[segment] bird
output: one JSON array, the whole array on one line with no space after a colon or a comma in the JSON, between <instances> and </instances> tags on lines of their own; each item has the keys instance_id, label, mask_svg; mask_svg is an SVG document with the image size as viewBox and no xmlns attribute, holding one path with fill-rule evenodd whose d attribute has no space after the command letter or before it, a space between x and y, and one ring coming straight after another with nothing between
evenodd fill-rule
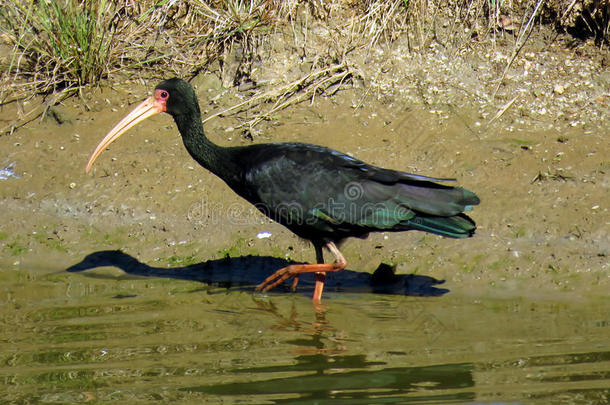
<instances>
[{"instance_id":1,"label":"bird","mask_svg":"<svg viewBox=\"0 0 610 405\"><path fill-rule=\"evenodd\" d=\"M392 232L416 230L452 238L467 238L474 234L477 224L465 213L481 202L474 193L464 188L443 184L456 179L430 177L373 166L344 153L323 146L294 142L265 143L228 147L215 144L205 135L198 101L193 87L183 79L173 78L159 83L151 96L139 104L116 125L100 142L90 157L85 170L88 174L97 158L108 146L131 128L149 117L164 112L172 116L188 152L193 159L206 169L223 180L234 192L248 201L266 216L281 224L298 236L312 243L316 254L316 263L291 264L276 271L258 285L255 290L266 292L292 278L292 290L296 289L300 274L313 272L315 281L312 302L320 304L326 273L346 269L347 261L339 249L342 242L351 237L366 238L370 232ZM333 263L325 263L323 254L324 247L336 258Z\"/></svg>"}]
</instances>

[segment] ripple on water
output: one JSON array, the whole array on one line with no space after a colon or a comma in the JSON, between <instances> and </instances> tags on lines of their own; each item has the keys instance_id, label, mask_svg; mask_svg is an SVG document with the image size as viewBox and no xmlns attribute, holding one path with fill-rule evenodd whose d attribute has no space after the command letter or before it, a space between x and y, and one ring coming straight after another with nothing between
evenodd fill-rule
<instances>
[{"instance_id":1,"label":"ripple on water","mask_svg":"<svg viewBox=\"0 0 610 405\"><path fill-rule=\"evenodd\" d=\"M245 289L227 290L190 281L155 279L96 279L77 274L64 274L51 277L34 277L23 283L23 276L5 274L0 312L0 373L2 402L64 403L69 402L113 402L148 403L152 401L270 403L553 403L606 403L610 394L610 350L607 302L556 302L515 299L474 301L454 294L432 297L347 293L330 293L324 310L315 313L307 296L299 294L256 295Z\"/></svg>"}]
</instances>

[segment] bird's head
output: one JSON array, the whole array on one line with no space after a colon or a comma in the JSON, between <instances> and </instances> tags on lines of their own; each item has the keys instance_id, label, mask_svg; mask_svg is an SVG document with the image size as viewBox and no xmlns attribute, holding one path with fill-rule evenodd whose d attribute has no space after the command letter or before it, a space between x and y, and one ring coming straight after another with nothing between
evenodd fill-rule
<instances>
[{"instance_id":1,"label":"bird's head","mask_svg":"<svg viewBox=\"0 0 610 405\"><path fill-rule=\"evenodd\" d=\"M172 78L158 84L155 89L155 98L160 99L164 102L165 108L163 111L168 113L174 117L182 115L189 115L193 113L199 113L198 101L194 90L190 84L183 80L178 78Z\"/></svg>"},{"instance_id":2,"label":"bird's head","mask_svg":"<svg viewBox=\"0 0 610 405\"><path fill-rule=\"evenodd\" d=\"M126 132L128 130L140 122L154 115L165 112L171 115L175 118L185 115L189 115L195 113L199 114L199 108L195 93L191 85L181 79L175 78L160 82L154 90L154 94L138 105L111 130L98 145L89 160L85 169L88 174L94 162L104 149Z\"/></svg>"}]
</instances>

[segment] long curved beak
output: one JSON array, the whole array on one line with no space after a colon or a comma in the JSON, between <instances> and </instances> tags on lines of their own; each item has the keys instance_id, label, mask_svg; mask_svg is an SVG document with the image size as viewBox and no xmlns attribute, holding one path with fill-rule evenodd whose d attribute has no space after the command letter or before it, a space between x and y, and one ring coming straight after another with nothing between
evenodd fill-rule
<instances>
[{"instance_id":1,"label":"long curved beak","mask_svg":"<svg viewBox=\"0 0 610 405\"><path fill-rule=\"evenodd\" d=\"M96 148L89 160L86 167L85 172L89 172L94 162L104 149L117 139L128 130L140 122L152 116L165 111L165 105L157 100L155 96L151 96L138 105L113 128L103 139Z\"/></svg>"}]
</instances>

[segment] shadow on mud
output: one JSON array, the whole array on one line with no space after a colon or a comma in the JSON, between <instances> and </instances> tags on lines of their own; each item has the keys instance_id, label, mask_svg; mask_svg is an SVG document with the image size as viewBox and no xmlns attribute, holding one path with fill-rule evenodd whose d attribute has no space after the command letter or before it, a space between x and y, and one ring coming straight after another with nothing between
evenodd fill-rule
<instances>
[{"instance_id":1,"label":"shadow on mud","mask_svg":"<svg viewBox=\"0 0 610 405\"><path fill-rule=\"evenodd\" d=\"M264 256L250 256L230 257L202 262L197 264L174 268L152 267L119 250L105 250L89 254L80 262L69 267L65 271L74 273L107 266L118 267L126 273L134 276L166 278L196 281L224 288L251 290L268 276L277 270L288 265L298 263L279 258ZM439 296L449 293L448 289L435 287L445 282L429 276L409 274L405 275L396 275L394 267L381 263L373 274L348 270L326 274L325 291L344 291L352 293L370 293L415 296ZM314 283L313 274L302 274L299 280L298 291L302 293L312 291ZM274 292L290 292L290 283L286 283L282 286L275 288ZM88 277L107 278L112 276L88 273Z\"/></svg>"}]
</instances>

